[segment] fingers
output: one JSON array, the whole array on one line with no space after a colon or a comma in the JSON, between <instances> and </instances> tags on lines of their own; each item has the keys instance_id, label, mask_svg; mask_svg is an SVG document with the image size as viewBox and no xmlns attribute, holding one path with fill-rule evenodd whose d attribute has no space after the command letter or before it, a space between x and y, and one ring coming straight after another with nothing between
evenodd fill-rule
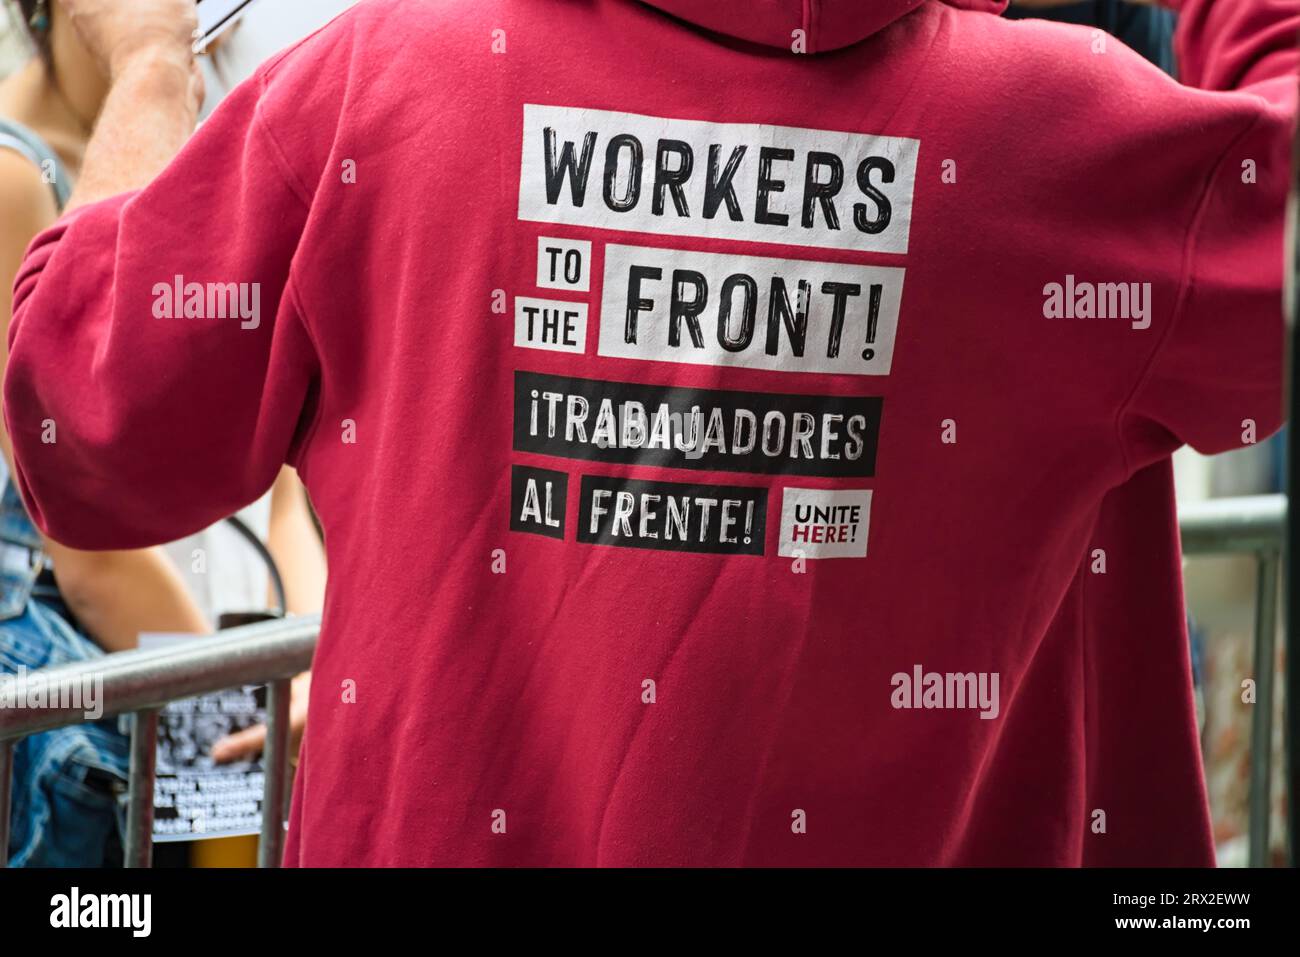
<instances>
[{"instance_id":1,"label":"fingers","mask_svg":"<svg viewBox=\"0 0 1300 957\"><path fill-rule=\"evenodd\" d=\"M196 5L190 0L62 0L61 6L89 53L98 60L112 79L119 76L127 64L142 54L164 54L179 63L189 62L193 34L197 27Z\"/></svg>"},{"instance_id":2,"label":"fingers","mask_svg":"<svg viewBox=\"0 0 1300 957\"><path fill-rule=\"evenodd\" d=\"M211 754L214 761L218 765L251 758L261 753L265 745L266 733L266 725L257 725L224 737L216 742L213 746Z\"/></svg>"}]
</instances>

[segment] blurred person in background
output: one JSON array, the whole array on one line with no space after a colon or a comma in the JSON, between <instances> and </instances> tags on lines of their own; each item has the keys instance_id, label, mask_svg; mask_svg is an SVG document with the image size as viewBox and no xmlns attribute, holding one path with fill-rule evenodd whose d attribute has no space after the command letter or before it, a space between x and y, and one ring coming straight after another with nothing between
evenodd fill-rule
<instances>
[{"instance_id":1,"label":"blurred person in background","mask_svg":"<svg viewBox=\"0 0 1300 957\"><path fill-rule=\"evenodd\" d=\"M134 646L140 631L206 632L210 627L161 549L89 552L66 548L39 534L29 520L9 473L10 450L7 434L0 430L5 457L0 535L4 552L3 605L0 609L0 669L9 674L86 659ZM0 85L0 287L11 289L25 248L36 235L55 220L70 193L108 83L58 9L46 0L21 0L21 18L31 31L37 54ZM5 851L13 866L98 866L114 859L117 834L116 805L128 764L126 739L114 718L29 736L15 748L10 844ZM0 349L7 340L11 297L0 295Z\"/></svg>"},{"instance_id":2,"label":"blurred person in background","mask_svg":"<svg viewBox=\"0 0 1300 957\"><path fill-rule=\"evenodd\" d=\"M0 604L0 671L11 675L134 647L141 632L206 633L227 613L270 608L268 572L239 536L222 522L167 546L139 550L85 551L68 548L37 533L10 478L9 436L0 428L5 461L0 464L0 546L3 550ZM107 77L71 27L62 6L50 0L20 0L15 9L29 33L34 55L0 83L0 287L11 289L26 245L58 217L78 176L85 150L109 87ZM126 739L114 718L29 736L16 747L11 838L7 853L13 866L96 866L116 856L116 803L124 785L127 766ZM319 611L324 587L323 553L300 481L287 467L266 496L241 511L241 518L268 545L284 576L290 613ZM0 295L0 358L6 357L11 297ZM242 754L254 748L254 736L244 733ZM296 731L301 729L303 704L294 708Z\"/></svg>"}]
</instances>

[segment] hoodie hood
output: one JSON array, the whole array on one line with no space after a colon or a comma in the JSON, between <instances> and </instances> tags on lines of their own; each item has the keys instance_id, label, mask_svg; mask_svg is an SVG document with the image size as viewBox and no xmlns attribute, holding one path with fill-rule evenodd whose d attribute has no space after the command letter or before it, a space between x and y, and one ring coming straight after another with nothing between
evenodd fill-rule
<instances>
[{"instance_id":1,"label":"hoodie hood","mask_svg":"<svg viewBox=\"0 0 1300 957\"><path fill-rule=\"evenodd\" d=\"M1001 13L1007 5L1007 0L643 0L649 5L708 30L769 46L790 49L794 40L794 30L803 30L808 53L824 52L852 45L879 31L926 2L941 2L956 8Z\"/></svg>"}]
</instances>

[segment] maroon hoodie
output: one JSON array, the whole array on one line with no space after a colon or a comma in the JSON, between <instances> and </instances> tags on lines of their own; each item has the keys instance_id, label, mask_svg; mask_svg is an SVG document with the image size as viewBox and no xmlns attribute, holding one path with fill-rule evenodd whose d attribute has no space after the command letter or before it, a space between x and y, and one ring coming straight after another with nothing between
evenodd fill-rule
<instances>
[{"instance_id":1,"label":"maroon hoodie","mask_svg":"<svg viewBox=\"0 0 1300 957\"><path fill-rule=\"evenodd\" d=\"M1100 32L995 16L1002 4L975 0L446 0L371 0L277 59L235 92L150 188L78 210L35 241L18 279L5 400L20 481L34 518L56 538L83 548L142 546L187 535L259 496L286 460L301 470L324 525L331 572L304 755L295 787L288 861L303 864L1127 864L1212 862L1188 679L1168 457L1183 441L1211 453L1266 436L1280 420L1282 224L1293 118L1298 0L1185 0L1179 38L1184 87Z\"/></svg>"}]
</instances>

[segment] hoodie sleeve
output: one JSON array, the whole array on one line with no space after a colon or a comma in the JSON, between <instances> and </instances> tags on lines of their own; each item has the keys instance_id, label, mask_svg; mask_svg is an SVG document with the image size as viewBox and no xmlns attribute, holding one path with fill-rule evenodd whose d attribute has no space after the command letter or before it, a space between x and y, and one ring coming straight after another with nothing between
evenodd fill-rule
<instances>
[{"instance_id":1,"label":"hoodie sleeve","mask_svg":"<svg viewBox=\"0 0 1300 957\"><path fill-rule=\"evenodd\" d=\"M161 176L145 189L80 208L35 239L17 276L3 409L14 449L17 481L35 523L54 540L82 549L134 548L175 540L218 521L256 499L270 487L282 463L292 460L307 428L319 364L290 280L290 268L306 221L309 199L290 173L264 119L265 73L236 89Z\"/></svg>"},{"instance_id":2,"label":"hoodie sleeve","mask_svg":"<svg viewBox=\"0 0 1300 957\"><path fill-rule=\"evenodd\" d=\"M1227 130L1217 154L1211 151L1202 194L1186 238L1181 285L1172 322L1165 329L1144 374L1119 416L1120 442L1131 471L1171 452L1184 441L1205 454L1227 451L1262 439L1281 426L1282 415L1284 234L1287 199L1291 181L1291 145L1295 120L1300 8L1298 0L1181 0L1175 44L1183 83L1208 92L1192 94L1207 129Z\"/></svg>"}]
</instances>

